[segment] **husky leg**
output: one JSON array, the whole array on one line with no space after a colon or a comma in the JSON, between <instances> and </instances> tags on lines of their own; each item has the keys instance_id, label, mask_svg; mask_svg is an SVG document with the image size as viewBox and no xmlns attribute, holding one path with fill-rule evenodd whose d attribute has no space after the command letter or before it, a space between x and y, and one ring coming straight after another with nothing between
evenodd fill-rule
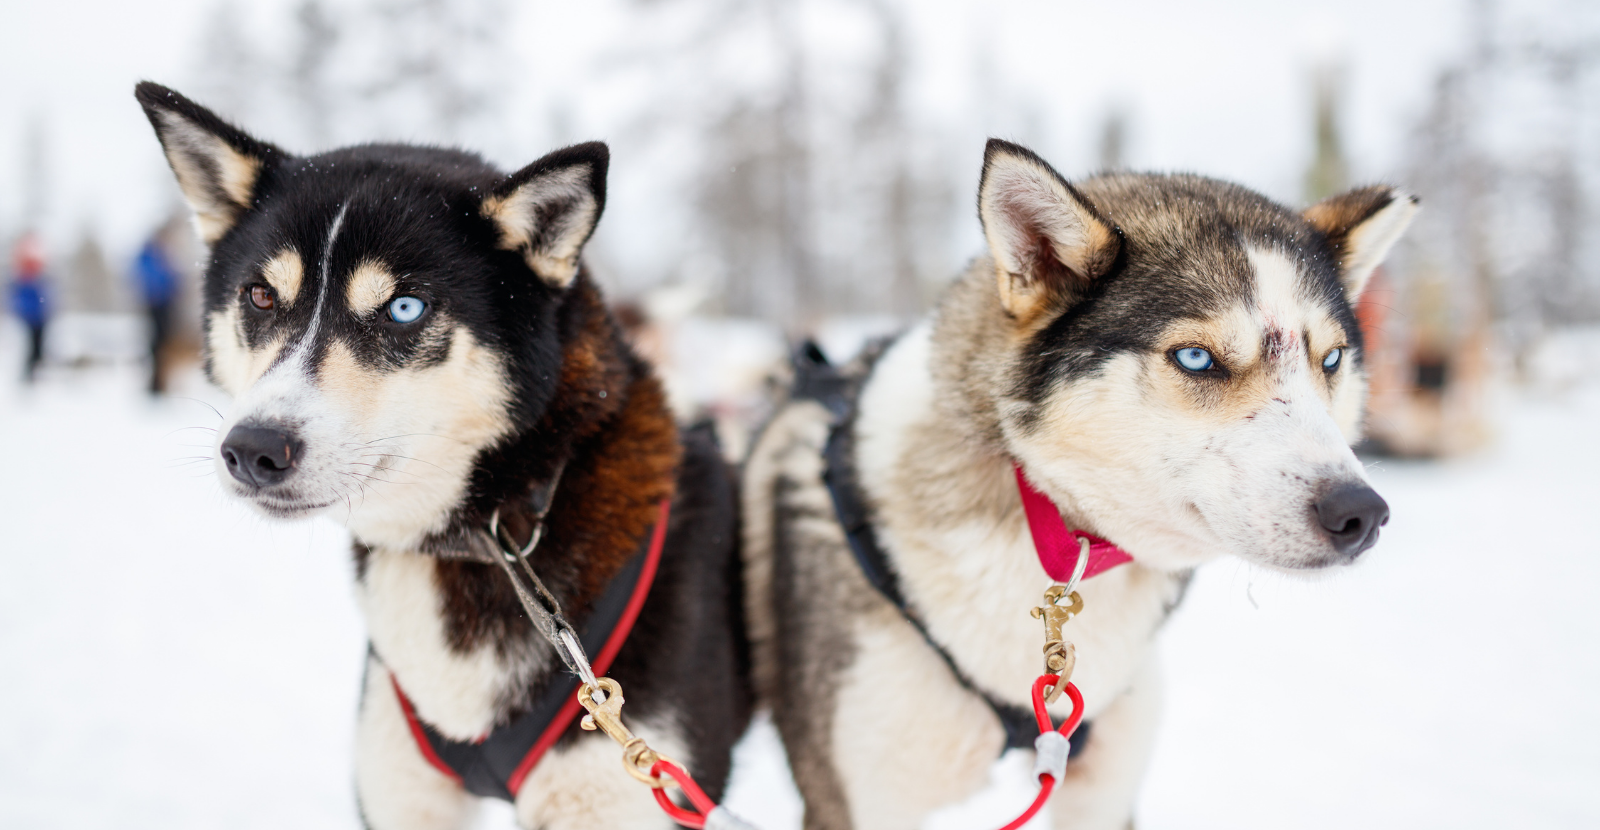
<instances>
[{"instance_id":1,"label":"husky leg","mask_svg":"<svg viewBox=\"0 0 1600 830\"><path fill-rule=\"evenodd\" d=\"M1050 809L1054 827L1058 830L1108 830L1132 827L1132 811L1140 782L1152 749L1160 713L1162 683L1153 658L1141 669L1129 689L1094 717L1088 745L1080 755L1069 763L1064 780L1051 798Z\"/></svg>"},{"instance_id":2,"label":"husky leg","mask_svg":"<svg viewBox=\"0 0 1600 830\"><path fill-rule=\"evenodd\" d=\"M451 830L468 826L476 811L477 799L429 764L422 756L409 729L387 669L369 657L362 706L358 722L355 752L357 793L363 820L371 830Z\"/></svg>"},{"instance_id":3,"label":"husky leg","mask_svg":"<svg viewBox=\"0 0 1600 830\"><path fill-rule=\"evenodd\" d=\"M850 823L855 830L916 830L929 812L968 796L987 784L989 766L998 756L1005 737L988 704L956 683L948 668L905 620L884 614L864 622L857 640L857 658L841 678L832 731L832 757L847 796Z\"/></svg>"},{"instance_id":4,"label":"husky leg","mask_svg":"<svg viewBox=\"0 0 1600 830\"><path fill-rule=\"evenodd\" d=\"M650 788L629 775L624 768L621 748L603 733L585 733L569 744L552 748L524 781L515 805L519 826L544 830L669 830L678 826L657 806ZM628 725L653 748L693 770L693 763L670 736L646 723L633 722Z\"/></svg>"}]
</instances>

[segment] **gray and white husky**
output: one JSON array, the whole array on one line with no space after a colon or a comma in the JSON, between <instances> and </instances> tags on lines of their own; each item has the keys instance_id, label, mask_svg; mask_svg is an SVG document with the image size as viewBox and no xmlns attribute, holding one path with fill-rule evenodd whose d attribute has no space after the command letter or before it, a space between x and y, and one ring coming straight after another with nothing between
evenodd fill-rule
<instances>
[{"instance_id":1,"label":"gray and white husky","mask_svg":"<svg viewBox=\"0 0 1600 830\"><path fill-rule=\"evenodd\" d=\"M1014 463L1058 506L1068 526L1117 543L1135 560L1081 585L1085 609L1063 632L1077 647L1076 675L1092 728L1051 803L1055 827L1126 827L1151 746L1160 694L1151 643L1197 565L1227 555L1283 572L1347 565L1372 545L1389 513L1350 448L1360 432L1365 392L1361 333L1351 307L1416 210L1416 199L1389 186L1358 188L1297 213L1239 186L1191 175L1105 174L1071 184L1031 151L996 139L987 148L977 203L989 250L950 288L930 317L854 369L853 413L845 420L845 459L905 603L904 613L871 586L849 546L822 474L834 413L799 396L779 407L752 450L743 485L747 604L759 693L771 704L804 800L808 830L916 828L926 814L980 788L1007 739L997 711L1028 706L1030 685L1041 669L1042 628L1028 613L1051 583L1036 558L1013 474ZM1065 697L1051 709L1058 720L1070 710Z\"/></svg>"}]
</instances>

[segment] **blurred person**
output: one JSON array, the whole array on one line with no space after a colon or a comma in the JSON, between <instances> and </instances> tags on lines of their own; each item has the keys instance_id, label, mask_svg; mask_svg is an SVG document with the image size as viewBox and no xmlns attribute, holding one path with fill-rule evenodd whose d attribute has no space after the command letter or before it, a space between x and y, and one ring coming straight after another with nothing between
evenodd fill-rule
<instances>
[{"instance_id":1,"label":"blurred person","mask_svg":"<svg viewBox=\"0 0 1600 830\"><path fill-rule=\"evenodd\" d=\"M27 327L29 332L29 344L23 378L25 382L31 384L42 361L45 331L49 315L49 305L45 285L45 265L42 243L36 233L29 231L19 239L14 250L14 266L11 293L11 309Z\"/></svg>"},{"instance_id":2,"label":"blurred person","mask_svg":"<svg viewBox=\"0 0 1600 830\"><path fill-rule=\"evenodd\" d=\"M166 246L166 225L148 238L136 257L133 270L140 297L149 320L149 347L150 375L148 388L151 395L163 394L166 387L165 356L171 337L173 304L177 293L178 275L174 268Z\"/></svg>"}]
</instances>

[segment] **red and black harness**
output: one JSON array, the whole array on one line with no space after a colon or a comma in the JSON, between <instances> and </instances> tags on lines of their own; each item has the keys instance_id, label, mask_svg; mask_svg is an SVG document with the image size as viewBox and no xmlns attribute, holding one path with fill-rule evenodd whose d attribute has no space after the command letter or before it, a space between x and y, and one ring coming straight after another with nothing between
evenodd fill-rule
<instances>
[{"instance_id":1,"label":"red and black harness","mask_svg":"<svg viewBox=\"0 0 1600 830\"><path fill-rule=\"evenodd\" d=\"M893 565L878 543L868 504L860 489L853 463L853 431L858 384L831 365L815 344L807 342L798 349L794 358L794 397L818 401L835 417L824 452L824 480L852 553L868 582L897 608L947 666L959 684L986 702L1002 725L1007 739L1001 752L1014 748L1033 749L1038 732L1035 714L1028 709L996 699L965 673L946 649L934 639L901 590ZM1039 538L1044 528L1060 525L1063 536L1070 536L1049 498L1032 487L1018 469L1018 484L1043 565L1050 566L1047 558L1066 545L1072 558L1065 560L1065 571L1051 575L1064 582L1079 552L1070 539ZM1091 542L1085 578L1132 560L1124 551L1105 541L1079 532ZM1071 737L1070 757L1077 757L1088 743L1092 723L1083 721ZM1056 516L1054 523L1039 521L1035 513L1042 509Z\"/></svg>"},{"instance_id":2,"label":"red and black harness","mask_svg":"<svg viewBox=\"0 0 1600 830\"><path fill-rule=\"evenodd\" d=\"M581 683L579 676L553 665L540 689L534 691L532 706L525 714L473 741L459 741L445 737L417 715L411 702L395 680L394 688L409 728L422 755L431 765L475 795L513 801L525 780L547 751L566 733L581 709L576 693ZM595 654L592 664L594 674L604 676L628 637L652 586L665 540L670 512L670 501L662 501L654 527L646 534L640 552L608 583L576 634L585 654Z\"/></svg>"},{"instance_id":3,"label":"red and black harness","mask_svg":"<svg viewBox=\"0 0 1600 830\"><path fill-rule=\"evenodd\" d=\"M645 550L609 583L580 632L571 627L526 560L536 545L558 475L544 487L530 540L520 550L500 539L497 513L489 534L504 556L495 560L506 572L534 623L577 677L551 671L530 712L472 742L448 740L419 718L396 681L394 688L418 748L429 763L476 795L512 800L539 760L571 725L580 706L590 711L583 728L600 728L624 747L624 767L651 787L659 807L687 827L747 830L752 826L715 804L681 767L652 750L623 726L617 714L622 700L620 685L603 677L628 636L651 587L666 534L670 504L664 501ZM851 460L857 384L830 365L817 347L807 342L796 355L794 397L820 401L835 417L825 451L824 480L853 553L868 582L893 604L947 665L956 681L990 705L1007 733L1004 749L1034 747L1040 789L1028 810L1001 830L1018 830L1038 814L1065 772L1067 760L1083 752L1088 734L1082 697L1070 682L1071 660L1039 677L1032 687L1032 712L1000 701L977 685L932 636L904 596L891 562L876 541L869 507L859 487ZM1081 608L1081 600L1071 590L1081 580L1133 560L1126 552L1106 541L1067 528L1055 504L1029 482L1019 465L1014 468L1018 487L1041 567L1058 584L1045 594L1047 605L1071 595L1072 609L1034 608L1034 615L1047 617L1047 636L1059 647L1059 624ZM1045 706L1063 690L1074 706L1067 720L1056 727ZM681 786L693 809L676 805L664 792L665 785ZM529 582L525 583L513 562L520 565ZM584 655L598 650L592 665Z\"/></svg>"}]
</instances>

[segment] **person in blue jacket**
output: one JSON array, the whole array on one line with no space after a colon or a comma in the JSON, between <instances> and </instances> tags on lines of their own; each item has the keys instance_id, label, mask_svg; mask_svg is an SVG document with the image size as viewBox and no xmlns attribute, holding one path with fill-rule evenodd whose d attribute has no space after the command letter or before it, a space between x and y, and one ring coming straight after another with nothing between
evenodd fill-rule
<instances>
[{"instance_id":1,"label":"person in blue jacket","mask_svg":"<svg viewBox=\"0 0 1600 830\"><path fill-rule=\"evenodd\" d=\"M29 232L18 241L15 250L15 260L10 299L11 309L28 329L29 343L23 378L25 382L32 383L42 362L45 331L49 316L49 305L44 283L44 261L41 243L36 235Z\"/></svg>"},{"instance_id":2,"label":"person in blue jacket","mask_svg":"<svg viewBox=\"0 0 1600 830\"><path fill-rule=\"evenodd\" d=\"M149 338L150 371L149 390L152 395L163 394L166 385L163 358L171 334L172 308L177 291L178 278L163 244L162 233L158 231L147 240L137 256L134 265L134 276L150 323Z\"/></svg>"}]
</instances>

